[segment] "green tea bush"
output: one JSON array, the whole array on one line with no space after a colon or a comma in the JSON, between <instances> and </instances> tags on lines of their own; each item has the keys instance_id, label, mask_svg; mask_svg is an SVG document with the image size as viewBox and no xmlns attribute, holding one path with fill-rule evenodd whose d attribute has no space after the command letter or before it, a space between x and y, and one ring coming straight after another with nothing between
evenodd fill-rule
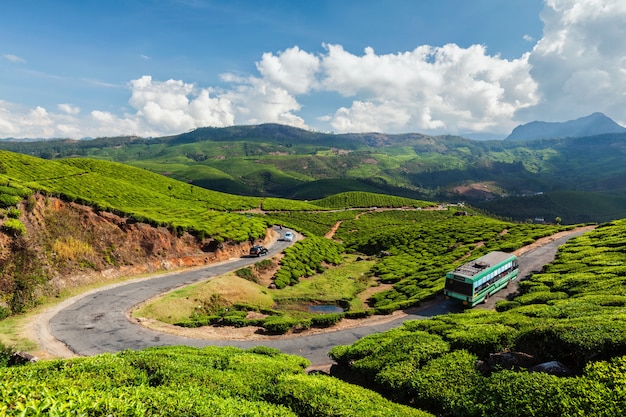
<instances>
[{"instance_id":1,"label":"green tea bush","mask_svg":"<svg viewBox=\"0 0 626 417\"><path fill-rule=\"evenodd\" d=\"M477 385L482 383L483 378L476 369L477 356L462 350L442 354L442 356L433 359L421 367L416 367L408 361L391 364L377 375L377 382L382 385L391 398L399 402L411 404L415 407L440 415L462 415L461 411L466 400L465 395Z\"/></svg>"},{"instance_id":2,"label":"green tea bush","mask_svg":"<svg viewBox=\"0 0 626 417\"><path fill-rule=\"evenodd\" d=\"M339 363L350 364L353 369L366 375L374 376L387 367L402 362L408 362L417 367L431 359L449 351L449 345L441 337L423 332L410 332L402 328L393 330L381 335L369 335L349 347L334 347L328 355Z\"/></svg>"},{"instance_id":3,"label":"green tea bush","mask_svg":"<svg viewBox=\"0 0 626 417\"><path fill-rule=\"evenodd\" d=\"M517 330L508 326L497 323L475 323L477 324L469 323L465 326L461 325L456 327L445 334L445 338L451 345L451 349L466 350L482 358L488 357L489 353L505 351L512 346L517 336Z\"/></svg>"},{"instance_id":4,"label":"green tea bush","mask_svg":"<svg viewBox=\"0 0 626 417\"><path fill-rule=\"evenodd\" d=\"M360 319L369 317L373 315L375 311L371 310L352 310L344 313L344 317L348 319Z\"/></svg>"},{"instance_id":5,"label":"green tea bush","mask_svg":"<svg viewBox=\"0 0 626 417\"><path fill-rule=\"evenodd\" d=\"M257 280L251 267L244 267L246 268L242 268L235 271L235 274L239 277L253 282L257 282L259 280Z\"/></svg>"},{"instance_id":6,"label":"green tea bush","mask_svg":"<svg viewBox=\"0 0 626 417\"><path fill-rule=\"evenodd\" d=\"M331 313L327 314L321 314L315 315L311 317L311 325L314 327L329 327L341 321L344 316L344 313Z\"/></svg>"},{"instance_id":7,"label":"green tea bush","mask_svg":"<svg viewBox=\"0 0 626 417\"><path fill-rule=\"evenodd\" d=\"M497 301L495 307L496 311L500 312L507 311L509 310L520 306L520 303L515 301L505 300L500 300L502 301Z\"/></svg>"},{"instance_id":8,"label":"green tea bush","mask_svg":"<svg viewBox=\"0 0 626 417\"><path fill-rule=\"evenodd\" d=\"M20 236L26 234L26 227L22 222L17 219L9 218L2 224L1 228L4 232L13 236Z\"/></svg>"},{"instance_id":9,"label":"green tea bush","mask_svg":"<svg viewBox=\"0 0 626 417\"><path fill-rule=\"evenodd\" d=\"M346 192L332 195L323 199L311 202L316 205L335 209L348 208L388 207L425 207L433 205L433 203L407 198L388 195L354 191L352 192Z\"/></svg>"},{"instance_id":10,"label":"green tea bush","mask_svg":"<svg viewBox=\"0 0 626 417\"><path fill-rule=\"evenodd\" d=\"M0 207L3 208L7 208L15 206L23 199L19 196L6 194L0 194Z\"/></svg>"},{"instance_id":11,"label":"green tea bush","mask_svg":"<svg viewBox=\"0 0 626 417\"><path fill-rule=\"evenodd\" d=\"M7 215L9 218L18 219L22 214L20 210L12 207L8 209Z\"/></svg>"},{"instance_id":12,"label":"green tea bush","mask_svg":"<svg viewBox=\"0 0 626 417\"><path fill-rule=\"evenodd\" d=\"M545 304L553 300L560 300L567 299L568 295L563 292L539 291L533 291L515 298L517 299L515 301L521 304Z\"/></svg>"},{"instance_id":13,"label":"green tea bush","mask_svg":"<svg viewBox=\"0 0 626 417\"><path fill-rule=\"evenodd\" d=\"M284 334L299 325L300 325L301 321L297 319L289 317L283 316L270 316L265 319L263 323L263 327L265 331L271 334Z\"/></svg>"},{"instance_id":14,"label":"green tea bush","mask_svg":"<svg viewBox=\"0 0 626 417\"><path fill-rule=\"evenodd\" d=\"M607 402L607 407L614 407L615 415L625 415L626 409L626 356L612 358L610 361L600 362L592 362L588 364L584 371L583 376L593 381L596 381L604 385L609 392L611 397Z\"/></svg>"},{"instance_id":15,"label":"green tea bush","mask_svg":"<svg viewBox=\"0 0 626 417\"><path fill-rule=\"evenodd\" d=\"M88 415L159 416L193 415L198 416L297 416L297 412L272 401L269 391L274 395L275 381L282 375L302 373L309 361L265 349L244 351L236 348L206 348L170 347L149 349L142 351L126 351L113 355L108 354L62 361L43 361L14 370L10 368L0 369L0 414L10 416Z\"/></svg>"},{"instance_id":16,"label":"green tea bush","mask_svg":"<svg viewBox=\"0 0 626 417\"><path fill-rule=\"evenodd\" d=\"M316 375L305 376L301 375L285 375L278 379L277 384L270 397L272 402L283 404L301 416L313 417L318 416L324 417L339 416L387 416L402 417L406 416L423 417L432 416L428 413L406 406L396 404L384 398L379 394L361 387L343 382L330 376Z\"/></svg>"},{"instance_id":17,"label":"green tea bush","mask_svg":"<svg viewBox=\"0 0 626 417\"><path fill-rule=\"evenodd\" d=\"M522 331L515 342L515 349L534 355L545 360L558 360L580 370L591 360L605 360L615 356L626 355L626 325L621 320L608 316L599 316L590 321L588 317L566 320L552 321L542 325L537 323L536 327Z\"/></svg>"},{"instance_id":18,"label":"green tea bush","mask_svg":"<svg viewBox=\"0 0 626 417\"><path fill-rule=\"evenodd\" d=\"M333 264L339 264L341 261L342 246L339 244L330 240L314 236L297 242L283 251L285 255L281 261L281 266L274 276L274 282L277 288L281 288L298 283L301 277L309 277L324 270L324 263Z\"/></svg>"},{"instance_id":19,"label":"green tea bush","mask_svg":"<svg viewBox=\"0 0 626 417\"><path fill-rule=\"evenodd\" d=\"M624 407L612 403L610 392L602 384L588 379L574 378L562 378L538 372L533 373L506 371L501 371L473 386L472 390L466 394L467 400L462 404L465 409L460 415L477 416L489 416L518 417L535 415L545 417L603 416L614 416L623 415Z\"/></svg>"}]
</instances>

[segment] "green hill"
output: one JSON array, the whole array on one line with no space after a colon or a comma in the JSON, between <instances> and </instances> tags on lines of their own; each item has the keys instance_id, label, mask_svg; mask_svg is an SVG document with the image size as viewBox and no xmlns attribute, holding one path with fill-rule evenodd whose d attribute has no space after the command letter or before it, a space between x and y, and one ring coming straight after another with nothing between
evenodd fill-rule
<instances>
[{"instance_id":1,"label":"green hill","mask_svg":"<svg viewBox=\"0 0 626 417\"><path fill-rule=\"evenodd\" d=\"M50 161L0 150L0 180L8 184L16 183L34 190L60 196L67 200L81 202L105 211L110 211L130 216L136 220L158 225L169 226L180 231L189 231L200 236L208 236L220 240L246 241L264 236L267 225L260 219L232 212L262 208L263 198L243 197L217 192L188 184L138 168L113 162L77 158ZM306 205L300 201L290 202L284 199L284 204L277 206L274 202L273 209L289 210L293 207L300 209ZM310 204L309 209L321 209Z\"/></svg>"},{"instance_id":2,"label":"green hill","mask_svg":"<svg viewBox=\"0 0 626 417\"><path fill-rule=\"evenodd\" d=\"M437 415L480 416L559 416L592 415L621 416L626 412L626 334L624 311L626 304L624 253L626 221L621 220L603 225L594 231L572 240L561 248L554 263L520 283L520 293L510 300L498 302L494 311L472 309L460 314L441 315L430 319L405 322L404 326L387 332L366 337L349 346L337 346L330 355L349 371L374 384L391 399L427 410ZM551 373L538 364L558 364Z\"/></svg>"},{"instance_id":3,"label":"green hill","mask_svg":"<svg viewBox=\"0 0 626 417\"><path fill-rule=\"evenodd\" d=\"M463 201L484 204L491 201L557 191L585 192L600 200L607 196L623 194L626 169L623 163L626 152L626 134L620 133L577 138L551 139L527 141L477 141L451 136L432 136L417 134L388 135L380 133L358 134L335 134L315 132L273 124L220 128L202 128L179 135L150 139L127 137L74 141L10 142L0 140L0 148L50 159L69 157L86 157L115 161L133 165L191 184L218 191L251 196L312 200L347 191L364 191L419 199ZM613 206L600 205L592 212L592 221L604 221L625 209L624 202L613 198ZM518 219L527 216L504 200L491 205L487 209L498 215ZM576 204L568 206L571 215L558 214L562 219L579 218L589 212L584 206L578 212ZM499 207L508 205L507 209L499 213Z\"/></svg>"},{"instance_id":4,"label":"green hill","mask_svg":"<svg viewBox=\"0 0 626 417\"><path fill-rule=\"evenodd\" d=\"M305 375L306 360L262 347L252 349L171 347L5 367L0 365L0 413L7 415L246 415L307 416L311 415L570 416L591 415L620 416L626 414L626 331L624 327L626 222L619 220L601 225L598 229L572 241L560 250L557 261L520 283L520 292L515 298L498 303L496 311L475 309L406 323L400 328L361 339L351 346L335 346L330 355L339 365L336 375L364 385L367 389L323 375ZM148 253L154 260L165 255L165 246L154 248L165 235L156 231L167 228L172 234L225 243L253 241L264 235L268 225L280 222L295 228L311 238L291 247L281 261L286 285L315 284L316 274L341 262L342 249L373 264L368 273L344 276L363 287L372 280L381 288L363 300L371 311L352 309L351 299L346 316L359 317L417 306L441 293L444 273L464 261L493 250L511 251L565 227L510 222L487 217L468 206L433 205L419 200L355 191L309 202L262 197L240 197L203 189L156 173L118 163L84 158L49 160L0 151L0 262L1 316L23 313L37 304L43 295L56 296L44 280L56 274L66 280L98 268L110 270L131 266L127 253ZM156 226L122 254L120 248L139 221ZM558 375L536 369L532 366L554 360L562 363ZM13 348L0 344L0 362L6 366ZM286 323L304 329L307 321L300 316ZM247 318L236 307L228 308L231 318ZM132 220L119 223L112 213L117 213ZM335 241L321 238L332 229ZM510 355L521 358L523 362L507 362ZM97 219L101 222L101 229L89 229ZM71 202L88 204L91 208L75 207ZM562 201L581 196L563 194ZM50 210L62 201L66 208ZM79 217L81 209L92 217ZM326 250L331 257L316 256ZM272 211L261 215L259 208Z\"/></svg>"},{"instance_id":5,"label":"green hill","mask_svg":"<svg viewBox=\"0 0 626 417\"><path fill-rule=\"evenodd\" d=\"M313 415L405 416L428 417L428 413L391 402L375 392L326 376L305 374L306 359L285 355L274 349L258 347L245 351L234 348L205 348L169 347L149 349L140 352L126 351L114 355L106 354L88 358L43 362L21 367L0 368L1 382L0 412L5 416L127 416L132 417L159 416L225 416L262 416L291 417Z\"/></svg>"}]
</instances>

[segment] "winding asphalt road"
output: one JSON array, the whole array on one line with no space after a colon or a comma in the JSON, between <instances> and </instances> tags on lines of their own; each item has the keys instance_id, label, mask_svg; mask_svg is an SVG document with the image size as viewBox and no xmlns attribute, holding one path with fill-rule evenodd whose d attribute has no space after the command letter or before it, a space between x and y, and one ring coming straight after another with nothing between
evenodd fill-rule
<instances>
[{"instance_id":1,"label":"winding asphalt road","mask_svg":"<svg viewBox=\"0 0 626 417\"><path fill-rule=\"evenodd\" d=\"M133 307L150 298L171 290L232 271L256 262L257 258L242 258L195 270L173 273L114 286L90 293L61 310L48 322L51 335L62 342L77 355L89 356L109 352L115 352L129 349L136 350L154 346L186 345L199 347L208 346L231 346L246 348L261 345L275 347L285 353L298 355L309 359L313 366L332 363L327 354L333 346L353 343L364 336L397 327L407 320L421 319L445 313L462 311L458 304L440 297L417 308L409 310L400 318L373 325L310 335L304 335L267 341L238 341L193 339L154 331L130 320L127 314ZM520 256L520 275L521 279L553 260L558 247L571 237L583 234L577 232L530 251ZM502 291L478 308L492 308L496 301L505 298L507 294L516 290L516 286L511 285L508 291ZM270 249L270 256L281 251L291 243L278 240Z\"/></svg>"}]
</instances>

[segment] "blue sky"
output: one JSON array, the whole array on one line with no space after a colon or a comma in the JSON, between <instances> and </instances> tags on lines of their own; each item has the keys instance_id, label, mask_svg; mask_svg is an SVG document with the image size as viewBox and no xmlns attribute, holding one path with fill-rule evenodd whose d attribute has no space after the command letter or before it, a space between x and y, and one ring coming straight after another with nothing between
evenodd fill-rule
<instances>
[{"instance_id":1,"label":"blue sky","mask_svg":"<svg viewBox=\"0 0 626 417\"><path fill-rule=\"evenodd\" d=\"M599 111L626 125L626 24L626 4L613 0L451 0L426 1L398 0L236 1L190 0L146 0L72 1L24 0L4 3L0 17L0 137L89 137L128 134L154 136L177 133L198 127L277 122L315 130L341 132L404 132L507 135L516 125L534 120L564 121Z\"/></svg>"}]
</instances>

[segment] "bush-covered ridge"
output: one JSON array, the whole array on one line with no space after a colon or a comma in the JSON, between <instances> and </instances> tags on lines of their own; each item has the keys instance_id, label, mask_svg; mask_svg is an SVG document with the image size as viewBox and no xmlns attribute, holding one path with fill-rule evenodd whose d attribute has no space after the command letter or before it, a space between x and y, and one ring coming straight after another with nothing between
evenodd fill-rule
<instances>
[{"instance_id":1,"label":"bush-covered ridge","mask_svg":"<svg viewBox=\"0 0 626 417\"><path fill-rule=\"evenodd\" d=\"M343 192L318 200L311 202L319 206L338 209L353 208L378 207L412 207L414 208L432 206L433 203L402 197L364 192Z\"/></svg>"},{"instance_id":2,"label":"bush-covered ridge","mask_svg":"<svg viewBox=\"0 0 626 417\"><path fill-rule=\"evenodd\" d=\"M47 361L20 367L0 368L0 414L7 416L73 416L78 415L101 416L184 416L329 416L344 415L377 416L385 415L427 417L427 413L390 402L374 392L325 376L303 374L308 361L299 357L280 354L278 350L260 347L244 351L239 349L210 347L202 349L186 347L149 348L140 352L130 351L69 360Z\"/></svg>"},{"instance_id":3,"label":"bush-covered ridge","mask_svg":"<svg viewBox=\"0 0 626 417\"><path fill-rule=\"evenodd\" d=\"M554 263L521 283L521 293L514 300L497 303L498 312L473 309L461 314L444 315L425 320L408 322L401 328L364 338L352 345L335 347L330 354L334 359L377 384L381 392L398 401L410 403L439 415L482 416L568 416L589 415L620 416L626 414L626 313L626 274L623 266L626 260L626 220L620 220L603 226L571 241L561 248ZM531 373L527 370L538 363L556 361L564 365L562 377L540 372ZM494 354L519 352L522 361L494 364ZM478 359L492 367L477 367Z\"/></svg>"},{"instance_id":4,"label":"bush-covered ridge","mask_svg":"<svg viewBox=\"0 0 626 417\"><path fill-rule=\"evenodd\" d=\"M268 224L258 218L234 212L261 208L264 202L262 198L236 196L208 190L168 178L148 171L122 164L97 160L76 158L56 161L49 161L0 150L0 185L6 184L5 191L0 190L0 202L5 201L5 205L16 205L21 200L19 192L8 193L6 189L22 190L27 189L35 190L92 206L98 209L128 216L138 221L160 226L168 226L180 232L188 231L201 237L211 237L219 241L229 240L239 242L256 239L264 235ZM265 202L272 210L284 210L321 209L310 204L278 199L271 199Z\"/></svg>"},{"instance_id":5,"label":"bush-covered ridge","mask_svg":"<svg viewBox=\"0 0 626 417\"><path fill-rule=\"evenodd\" d=\"M280 269L275 273L273 290L258 284L258 292L271 295L278 306L285 292L291 301L290 311L282 311L282 305L270 311L262 311L266 306L252 303L245 306L229 305L223 300L223 307L229 307L224 314L200 314L195 310L190 310L188 318L174 323L188 328L209 325L259 326L271 333L283 333L293 330L305 330L319 325L330 326L344 318L360 318L378 314L388 314L396 310L416 306L442 292L445 273L462 263L494 250L512 251L565 228L556 226L509 223L482 216L465 207L442 205L435 209L368 209L324 212L278 213L269 214L275 223L283 222L299 230L314 230L306 239L285 250ZM330 266L329 270L344 269L331 266L341 261L340 252L344 247L356 261L336 277L331 291L334 297L322 300L314 282L318 282L321 289L329 275L319 273ZM308 309L314 303L335 305L344 311L319 317ZM339 228L334 236L342 242L342 246L322 236L338 224ZM247 311L263 312L267 318L247 317ZM381 283L394 285L390 290L376 290ZM367 259L367 271L356 265ZM198 300L204 302L206 296L199 291ZM303 283L298 283L302 277L311 277ZM293 315L299 306L303 311ZM289 291L283 291L287 286L291 286Z\"/></svg>"},{"instance_id":6,"label":"bush-covered ridge","mask_svg":"<svg viewBox=\"0 0 626 417\"><path fill-rule=\"evenodd\" d=\"M448 210L389 211L380 213L364 213L357 219L343 221L336 235L348 249L369 255L384 255L372 270L384 283L393 283L393 289L372 296L372 305L379 312L388 312L412 306L442 291L446 272L462 263L495 250L510 252L543 237L564 229L558 226L518 224L498 220L479 215L472 215L471 211L452 208Z\"/></svg>"}]
</instances>

